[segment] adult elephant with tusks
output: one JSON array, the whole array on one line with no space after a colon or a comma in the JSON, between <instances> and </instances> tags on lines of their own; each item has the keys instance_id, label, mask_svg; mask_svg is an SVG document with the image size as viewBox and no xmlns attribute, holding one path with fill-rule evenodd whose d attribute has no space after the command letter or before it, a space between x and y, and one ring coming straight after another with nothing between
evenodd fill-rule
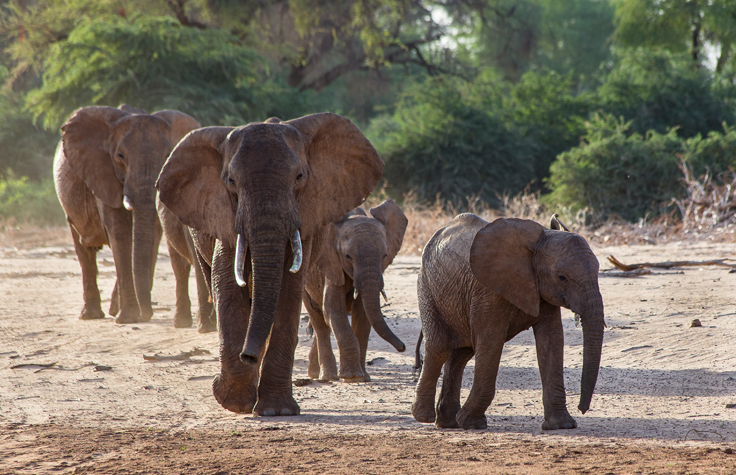
<instances>
[{"instance_id":1,"label":"adult elephant with tusks","mask_svg":"<svg viewBox=\"0 0 736 475\"><path fill-rule=\"evenodd\" d=\"M213 393L220 404L229 411L267 416L299 414L300 409L292 395L291 375L298 335L299 318L306 271L320 246L315 244L324 225L335 220L365 200L380 179L384 164L374 148L357 127L344 117L329 113L319 113L284 122L274 118L240 127L209 127L193 131L179 143L163 167L157 185L162 203L184 224L192 228L197 251L211 267L212 292L218 320L221 370L213 382Z\"/></svg>"},{"instance_id":2,"label":"adult elephant with tusks","mask_svg":"<svg viewBox=\"0 0 736 475\"><path fill-rule=\"evenodd\" d=\"M159 171L176 143L188 132L201 125L191 117L178 111L166 110L150 114L125 104L117 108L100 106L84 107L74 112L62 127L62 139L54 157L54 170L56 191L67 218L82 271L84 294L84 305L80 319L104 318L97 281L96 252L107 243L112 250L117 278L110 305L110 315L117 315L115 323L132 323L148 321L153 317L151 290L158 247L162 233L156 209L155 184Z\"/></svg>"}]
</instances>

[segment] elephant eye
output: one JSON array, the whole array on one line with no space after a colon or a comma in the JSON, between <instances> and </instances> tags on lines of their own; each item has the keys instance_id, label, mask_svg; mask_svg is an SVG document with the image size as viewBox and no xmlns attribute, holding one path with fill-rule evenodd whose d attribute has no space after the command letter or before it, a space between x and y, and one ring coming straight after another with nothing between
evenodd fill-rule
<instances>
[{"instance_id":1,"label":"elephant eye","mask_svg":"<svg viewBox=\"0 0 736 475\"><path fill-rule=\"evenodd\" d=\"M303 173L299 173L296 178L297 181L302 179L303 177Z\"/></svg>"},{"instance_id":2,"label":"elephant eye","mask_svg":"<svg viewBox=\"0 0 736 475\"><path fill-rule=\"evenodd\" d=\"M124 154L122 152L118 152L117 155L118 157L122 159L124 158Z\"/></svg>"},{"instance_id":3,"label":"elephant eye","mask_svg":"<svg viewBox=\"0 0 736 475\"><path fill-rule=\"evenodd\" d=\"M349 260L351 259L351 256L348 254L347 255L346 253L345 258Z\"/></svg>"},{"instance_id":4,"label":"elephant eye","mask_svg":"<svg viewBox=\"0 0 736 475\"><path fill-rule=\"evenodd\" d=\"M567 278L563 275L558 275L558 279L562 282L566 282L567 280Z\"/></svg>"},{"instance_id":5,"label":"elephant eye","mask_svg":"<svg viewBox=\"0 0 736 475\"><path fill-rule=\"evenodd\" d=\"M235 186L235 182L233 178L232 177L228 177L228 184L232 186Z\"/></svg>"},{"instance_id":6,"label":"elephant eye","mask_svg":"<svg viewBox=\"0 0 736 475\"><path fill-rule=\"evenodd\" d=\"M385 253L384 258L387 258L387 254L386 255Z\"/></svg>"}]
</instances>

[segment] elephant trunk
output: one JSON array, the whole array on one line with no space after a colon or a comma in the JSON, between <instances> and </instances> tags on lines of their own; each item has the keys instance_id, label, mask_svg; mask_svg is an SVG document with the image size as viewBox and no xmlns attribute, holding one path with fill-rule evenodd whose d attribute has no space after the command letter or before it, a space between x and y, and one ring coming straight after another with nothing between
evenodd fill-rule
<instances>
[{"instance_id":1,"label":"elephant trunk","mask_svg":"<svg viewBox=\"0 0 736 475\"><path fill-rule=\"evenodd\" d=\"M383 281L379 264L375 271L370 273L363 273L356 275L356 288L361 296L366 315L377 334L386 341L390 343L397 351L401 352L405 351L405 345L391 330L386 323L382 314L380 304L380 293L383 288Z\"/></svg>"},{"instance_id":2,"label":"elephant trunk","mask_svg":"<svg viewBox=\"0 0 736 475\"><path fill-rule=\"evenodd\" d=\"M158 216L154 206L149 207L136 207L133 213L133 274L135 291L139 306L141 317L148 322L153 315L151 294L153 271L157 249L154 249L155 235Z\"/></svg>"},{"instance_id":3,"label":"elephant trunk","mask_svg":"<svg viewBox=\"0 0 736 475\"><path fill-rule=\"evenodd\" d=\"M277 231L263 231L254 229L249 240L249 247L251 252L253 284L252 293L253 297L250 320L240 360L247 364L258 364L260 356L270 334L274 320L282 282L286 249L289 239Z\"/></svg>"},{"instance_id":4,"label":"elephant trunk","mask_svg":"<svg viewBox=\"0 0 736 475\"><path fill-rule=\"evenodd\" d=\"M580 402L578 408L583 414L588 411L596 383L600 365L604 327L604 311L602 298L597 285L586 292L586 302L580 314L583 328L584 347Z\"/></svg>"}]
</instances>

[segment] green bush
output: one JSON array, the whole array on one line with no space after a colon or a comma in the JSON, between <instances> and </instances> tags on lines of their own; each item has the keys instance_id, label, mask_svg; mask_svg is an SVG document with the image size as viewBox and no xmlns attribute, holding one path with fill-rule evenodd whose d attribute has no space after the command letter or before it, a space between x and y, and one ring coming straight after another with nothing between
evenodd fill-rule
<instances>
[{"instance_id":1,"label":"green bush","mask_svg":"<svg viewBox=\"0 0 736 475\"><path fill-rule=\"evenodd\" d=\"M736 129L726 126L723 133L713 131L705 138L698 136L688 139L679 138L674 128L664 135L650 130L645 136L636 133L629 134L631 123L610 116L596 114L586 125L587 133L581 145L561 154L551 167L551 174L546 183L552 191L542 199L545 203L567 206L577 209L587 208L595 215L604 219L615 215L631 221L637 220L649 214L658 214L672 204L672 199L684 196L683 175L679 167L682 161L691 167L696 177L709 172L718 179L719 174L736 168Z\"/></svg>"},{"instance_id":2,"label":"green bush","mask_svg":"<svg viewBox=\"0 0 736 475\"><path fill-rule=\"evenodd\" d=\"M403 100L393 115L373 122L369 133L386 163L383 176L393 191L405 192L415 188L419 199L432 199L438 194L449 201L462 202L468 196L475 195L488 202L496 202L497 195L504 191L517 192L535 178L533 155L518 133L506 126L502 120L472 102L453 81L439 79L415 86Z\"/></svg>"},{"instance_id":3,"label":"green bush","mask_svg":"<svg viewBox=\"0 0 736 475\"><path fill-rule=\"evenodd\" d=\"M13 218L20 222L31 222L39 224L51 224L62 225L66 224L65 215L57 197L52 179L48 179L38 182L29 181L26 176L18 179L10 177L0 182L0 218L9 219Z\"/></svg>"},{"instance_id":4,"label":"green bush","mask_svg":"<svg viewBox=\"0 0 736 475\"><path fill-rule=\"evenodd\" d=\"M596 114L586 125L587 133L581 145L559 155L551 167L551 174L546 183L552 192L542 199L549 204L567 206L577 209L587 208L595 215L605 219L616 215L628 220L637 220L652 212L660 212L659 207L667 204L682 192L681 175L678 165L685 150L683 141L678 138L674 129L666 134L650 132L645 135L628 133L631 124L608 115Z\"/></svg>"}]
</instances>

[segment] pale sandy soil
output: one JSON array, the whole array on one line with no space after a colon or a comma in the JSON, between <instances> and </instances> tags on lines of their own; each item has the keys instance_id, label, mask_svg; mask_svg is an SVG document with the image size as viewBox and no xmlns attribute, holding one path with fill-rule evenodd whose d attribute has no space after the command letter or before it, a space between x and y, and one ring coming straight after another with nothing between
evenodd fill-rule
<instances>
[{"instance_id":1,"label":"pale sandy soil","mask_svg":"<svg viewBox=\"0 0 736 475\"><path fill-rule=\"evenodd\" d=\"M392 328L408 347L401 355L374 334L369 345L371 383L317 383L293 389L303 415L290 418L259 418L229 413L215 403L209 384L218 367L217 333L201 335L194 329L173 329L174 280L165 246L161 247L153 292L156 314L150 323L118 326L109 318L98 321L77 320L82 301L80 268L68 238L60 230L39 242L15 235L0 243L0 473L85 473L97 470L107 473L277 473L297 470L312 473L421 472L440 468L452 473L546 473L548 466L570 473L736 473L736 432L736 410L725 406L736 402L736 275L718 267L686 268L630 279L601 276L607 324L600 375L590 411L583 416L576 410L580 379L582 333L569 311L563 311L568 407L580 426L574 430L541 432L542 406L533 335L527 330L505 345L495 399L488 411L488 431L441 430L415 421L409 412L417 376L412 370L416 338L420 329L415 287L420 257L399 255L384 277L390 304L383 309ZM604 269L610 267L604 258L611 253L623 262L736 258L736 244L703 242L644 246L593 247ZM98 254L102 296L108 297L115 279L111 253L107 248ZM303 320L293 379L305 378L310 343ZM142 355L175 354L198 347L210 351L186 361L148 362ZM465 372L463 396L467 396L473 376L473 361ZM56 363L52 368L11 366ZM112 367L112 371L97 371L90 363ZM695 317L704 325L698 329L689 327Z\"/></svg>"}]
</instances>

